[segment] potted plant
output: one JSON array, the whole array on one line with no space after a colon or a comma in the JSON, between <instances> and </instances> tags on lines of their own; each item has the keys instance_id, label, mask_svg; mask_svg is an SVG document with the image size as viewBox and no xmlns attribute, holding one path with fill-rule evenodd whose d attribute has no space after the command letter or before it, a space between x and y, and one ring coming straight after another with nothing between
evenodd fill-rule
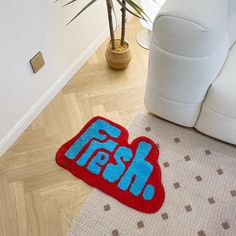
<instances>
[{"instance_id":1,"label":"potted plant","mask_svg":"<svg viewBox=\"0 0 236 236\"><path fill-rule=\"evenodd\" d=\"M113 1L115 0L106 0L106 5L107 9L109 26L110 36L110 41L107 46L107 51L106 49L105 55L107 62L110 67L114 69L123 69L127 67L131 59L131 53L129 43L125 40L126 20L126 11L135 16L144 20L147 20L148 18L143 9L132 0L116 0L121 7L121 15L122 13L121 22L121 34L120 39L116 39L114 34L113 19L113 13L115 16L115 11ZM74 20L83 12L94 3L98 0L90 0L89 3L85 6L71 19L67 25L71 23ZM78 0L72 0L62 6L64 7Z\"/></svg>"}]
</instances>

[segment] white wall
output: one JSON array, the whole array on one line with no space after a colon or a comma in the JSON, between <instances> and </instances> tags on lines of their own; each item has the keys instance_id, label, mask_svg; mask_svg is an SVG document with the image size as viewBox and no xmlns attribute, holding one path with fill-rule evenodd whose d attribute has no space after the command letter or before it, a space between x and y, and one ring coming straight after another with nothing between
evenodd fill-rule
<instances>
[{"instance_id":1,"label":"white wall","mask_svg":"<svg viewBox=\"0 0 236 236\"><path fill-rule=\"evenodd\" d=\"M108 35L108 29L106 9L104 0L99 0L70 25L64 26L78 10L88 2L88 0L81 0L65 8L61 8L62 4L67 1L61 1L55 4L53 0L29 0L21 1L17 0L7 1L2 0L0 10L0 156L16 139L46 105L50 100L62 87L88 58L92 53ZM46 64L36 75L32 71L29 61L38 51L42 51Z\"/></svg>"}]
</instances>

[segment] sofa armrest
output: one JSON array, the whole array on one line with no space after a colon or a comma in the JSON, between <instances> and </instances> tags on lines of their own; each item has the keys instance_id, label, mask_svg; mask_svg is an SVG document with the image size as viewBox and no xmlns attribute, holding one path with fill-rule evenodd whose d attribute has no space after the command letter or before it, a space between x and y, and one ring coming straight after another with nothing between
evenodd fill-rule
<instances>
[{"instance_id":1,"label":"sofa armrest","mask_svg":"<svg viewBox=\"0 0 236 236\"><path fill-rule=\"evenodd\" d=\"M228 0L167 0L154 21L153 28L153 35L150 48L149 61L148 76L146 88L145 105L149 111L170 121L186 126L193 127L200 113L202 103L211 84L215 80L223 65L227 56L229 48L229 42L227 28Z\"/></svg>"},{"instance_id":2,"label":"sofa armrest","mask_svg":"<svg viewBox=\"0 0 236 236\"><path fill-rule=\"evenodd\" d=\"M219 46L227 40L227 31L226 33L227 26L228 4L228 0L167 0L154 21L153 28L153 40L156 45L164 50L168 51L168 52L184 56L195 57L200 57L209 55L215 52Z\"/></svg>"}]
</instances>

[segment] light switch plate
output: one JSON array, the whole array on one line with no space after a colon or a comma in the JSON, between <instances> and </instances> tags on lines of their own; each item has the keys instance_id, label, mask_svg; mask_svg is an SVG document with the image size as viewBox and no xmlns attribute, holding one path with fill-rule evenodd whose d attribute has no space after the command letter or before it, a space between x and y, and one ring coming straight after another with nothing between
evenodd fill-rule
<instances>
[{"instance_id":1,"label":"light switch plate","mask_svg":"<svg viewBox=\"0 0 236 236\"><path fill-rule=\"evenodd\" d=\"M38 52L30 61L30 63L34 73L37 73L45 64L44 59L42 53L43 52Z\"/></svg>"}]
</instances>

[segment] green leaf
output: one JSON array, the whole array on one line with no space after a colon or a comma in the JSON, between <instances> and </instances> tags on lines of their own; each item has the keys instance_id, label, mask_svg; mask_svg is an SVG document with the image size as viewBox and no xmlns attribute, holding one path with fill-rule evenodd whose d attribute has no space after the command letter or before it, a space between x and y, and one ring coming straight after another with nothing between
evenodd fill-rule
<instances>
[{"instance_id":1,"label":"green leaf","mask_svg":"<svg viewBox=\"0 0 236 236\"><path fill-rule=\"evenodd\" d=\"M159 6L161 6L156 0L152 0L153 2Z\"/></svg>"},{"instance_id":2,"label":"green leaf","mask_svg":"<svg viewBox=\"0 0 236 236\"><path fill-rule=\"evenodd\" d=\"M62 7L64 7L78 0L73 0L63 5Z\"/></svg>"},{"instance_id":3,"label":"green leaf","mask_svg":"<svg viewBox=\"0 0 236 236\"><path fill-rule=\"evenodd\" d=\"M150 19L146 13L145 13L143 9L134 2L131 0L125 0L138 14L143 16L144 20L147 21L147 18L150 22Z\"/></svg>"},{"instance_id":4,"label":"green leaf","mask_svg":"<svg viewBox=\"0 0 236 236\"><path fill-rule=\"evenodd\" d=\"M83 7L81 11L78 11L80 12L76 14L67 24L68 25L75 19L83 12L90 6L98 0L91 0L84 8ZM77 1L75 0L74 0L69 3L69 4L74 1Z\"/></svg>"},{"instance_id":5,"label":"green leaf","mask_svg":"<svg viewBox=\"0 0 236 236\"><path fill-rule=\"evenodd\" d=\"M140 13L136 11L138 14L137 14L128 9L120 0L115 0L123 7L131 14L141 19L145 20L145 18L141 15L143 14L139 14Z\"/></svg>"}]
</instances>

